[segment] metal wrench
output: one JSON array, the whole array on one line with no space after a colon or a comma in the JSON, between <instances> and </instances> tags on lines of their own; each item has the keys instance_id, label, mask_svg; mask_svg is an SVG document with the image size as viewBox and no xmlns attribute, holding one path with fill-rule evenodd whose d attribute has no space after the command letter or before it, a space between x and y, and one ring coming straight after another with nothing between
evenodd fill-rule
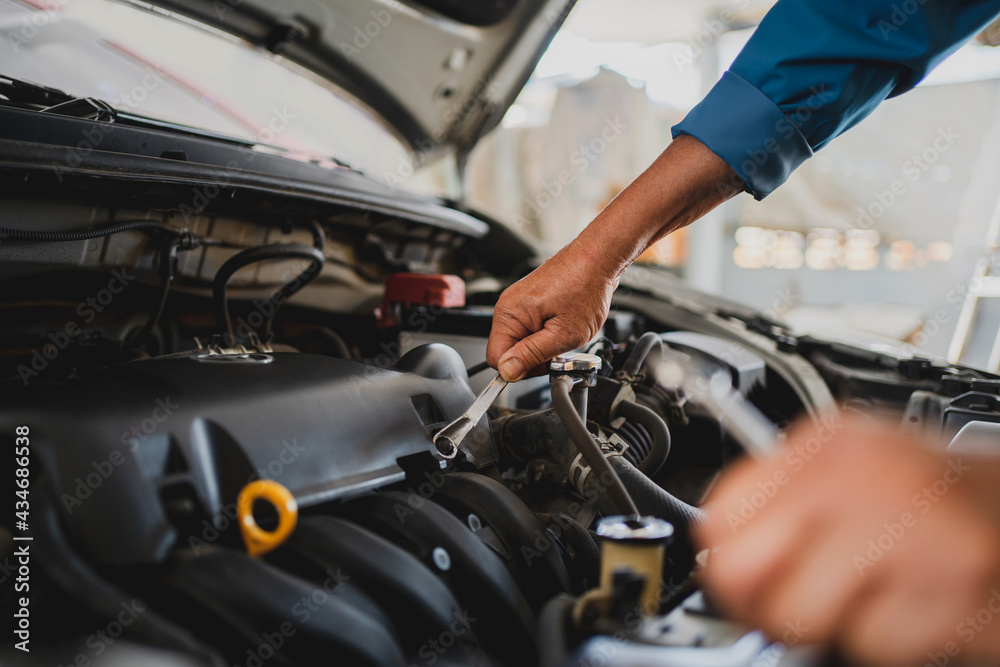
<instances>
[{"instance_id":1,"label":"metal wrench","mask_svg":"<svg viewBox=\"0 0 1000 667\"><path fill-rule=\"evenodd\" d=\"M459 446L479 421L509 382L502 379L498 371L486 387L476 398L472 404L462 415L439 431L434 437L433 441L439 453L446 458L452 458L457 454Z\"/></svg>"}]
</instances>

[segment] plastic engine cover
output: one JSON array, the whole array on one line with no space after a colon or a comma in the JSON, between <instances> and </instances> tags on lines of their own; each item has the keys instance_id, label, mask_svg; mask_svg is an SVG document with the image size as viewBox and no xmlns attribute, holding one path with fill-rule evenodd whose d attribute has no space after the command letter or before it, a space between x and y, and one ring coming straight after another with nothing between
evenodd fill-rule
<instances>
[{"instance_id":1,"label":"plastic engine cover","mask_svg":"<svg viewBox=\"0 0 1000 667\"><path fill-rule=\"evenodd\" d=\"M92 380L75 386L25 391L4 399L0 414L0 426L13 434L14 425L30 425L33 447L53 485L66 530L79 548L98 563L121 565L162 561L179 535L167 518L166 504L175 497L193 497L210 521L232 507L241 488L255 478L274 479L289 489L303 507L403 479L404 474L397 461L404 456L435 452L431 434L466 409L473 399L460 356L447 346L429 345L411 351L398 365L413 370L404 372L329 357L292 353L277 353L225 360L187 356L144 360L111 367ZM469 440L491 439L485 419Z\"/></svg>"}]
</instances>

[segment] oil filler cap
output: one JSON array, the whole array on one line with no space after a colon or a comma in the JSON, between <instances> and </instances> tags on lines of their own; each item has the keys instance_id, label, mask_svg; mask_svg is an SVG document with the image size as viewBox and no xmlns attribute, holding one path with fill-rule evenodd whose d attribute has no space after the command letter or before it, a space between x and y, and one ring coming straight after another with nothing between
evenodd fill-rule
<instances>
[{"instance_id":1,"label":"oil filler cap","mask_svg":"<svg viewBox=\"0 0 1000 667\"><path fill-rule=\"evenodd\" d=\"M602 360L599 356L580 352L568 352L554 357L549 361L550 380L563 375L568 375L575 379L580 380L588 387L596 386L597 373L602 365Z\"/></svg>"}]
</instances>

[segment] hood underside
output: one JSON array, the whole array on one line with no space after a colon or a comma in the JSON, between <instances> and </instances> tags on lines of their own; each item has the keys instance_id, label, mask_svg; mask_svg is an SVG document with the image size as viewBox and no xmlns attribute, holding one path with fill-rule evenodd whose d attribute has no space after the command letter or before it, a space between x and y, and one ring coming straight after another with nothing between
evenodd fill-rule
<instances>
[{"instance_id":1,"label":"hood underside","mask_svg":"<svg viewBox=\"0 0 1000 667\"><path fill-rule=\"evenodd\" d=\"M467 152L479 138L498 124L528 78L549 43L576 0L406 0L288 0L278 3L267 0L150 0L153 5L233 35L272 52L340 87L382 117L423 159L448 151Z\"/></svg>"}]
</instances>

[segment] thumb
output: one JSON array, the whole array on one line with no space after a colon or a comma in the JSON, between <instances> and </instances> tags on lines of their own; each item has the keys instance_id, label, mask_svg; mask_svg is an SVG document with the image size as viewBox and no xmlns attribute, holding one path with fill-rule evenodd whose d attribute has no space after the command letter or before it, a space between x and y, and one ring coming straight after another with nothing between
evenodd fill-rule
<instances>
[{"instance_id":1,"label":"thumb","mask_svg":"<svg viewBox=\"0 0 1000 667\"><path fill-rule=\"evenodd\" d=\"M501 375L506 381L513 382L524 378L535 368L544 364L555 356L572 348L567 346L566 337L560 335L551 329L544 328L524 338L508 350L501 358L498 364L498 369Z\"/></svg>"}]
</instances>

